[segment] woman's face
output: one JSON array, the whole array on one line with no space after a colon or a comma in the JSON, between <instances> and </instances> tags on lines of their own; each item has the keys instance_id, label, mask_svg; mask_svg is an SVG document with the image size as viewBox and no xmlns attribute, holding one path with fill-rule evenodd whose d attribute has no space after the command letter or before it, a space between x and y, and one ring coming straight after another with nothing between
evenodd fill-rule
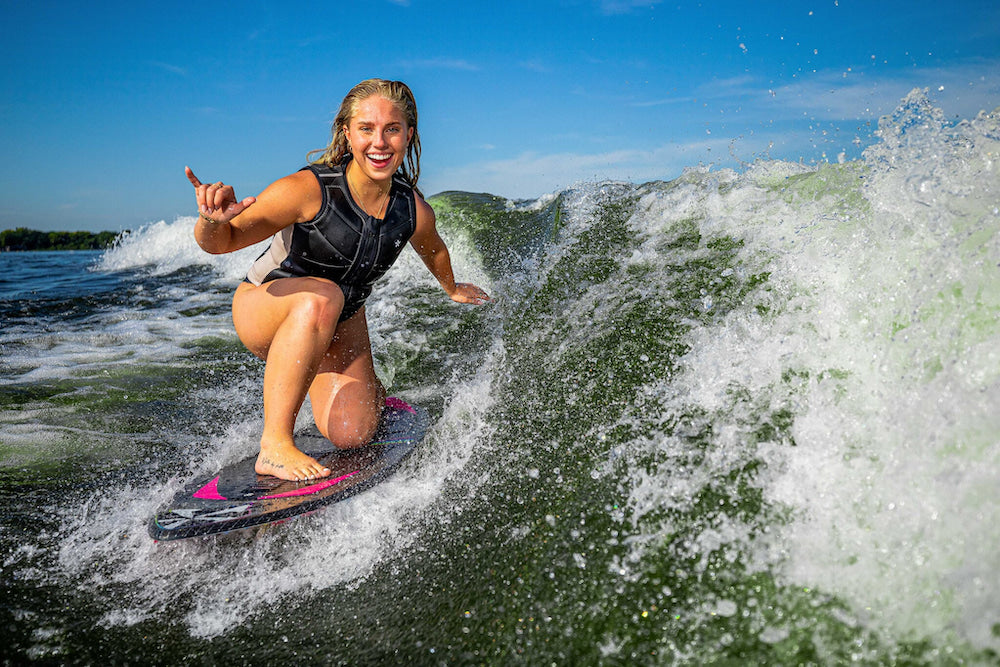
<instances>
[{"instance_id":1,"label":"woman's face","mask_svg":"<svg viewBox=\"0 0 1000 667\"><path fill-rule=\"evenodd\" d=\"M345 133L350 145L354 163L361 168L363 174L372 180L383 182L390 179L405 159L406 151L414 130L408 126L403 112L391 101L378 95L374 95L359 102L356 112L345 128Z\"/></svg>"}]
</instances>

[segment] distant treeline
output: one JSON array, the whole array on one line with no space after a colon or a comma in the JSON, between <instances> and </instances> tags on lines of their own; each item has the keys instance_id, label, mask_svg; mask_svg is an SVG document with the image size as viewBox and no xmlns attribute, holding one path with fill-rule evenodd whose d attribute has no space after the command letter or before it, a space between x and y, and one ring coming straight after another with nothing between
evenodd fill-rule
<instances>
[{"instance_id":1,"label":"distant treeline","mask_svg":"<svg viewBox=\"0 0 1000 667\"><path fill-rule=\"evenodd\" d=\"M116 232L104 231L96 233L86 232L68 232L62 231L44 232L21 227L11 230L0 231L0 251L64 250L97 250L109 247L120 234Z\"/></svg>"}]
</instances>

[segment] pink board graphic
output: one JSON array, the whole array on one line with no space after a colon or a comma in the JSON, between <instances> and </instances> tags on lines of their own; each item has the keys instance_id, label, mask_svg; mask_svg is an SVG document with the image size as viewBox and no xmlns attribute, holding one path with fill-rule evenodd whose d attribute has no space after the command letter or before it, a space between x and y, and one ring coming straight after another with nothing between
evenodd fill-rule
<instances>
[{"instance_id":1,"label":"pink board graphic","mask_svg":"<svg viewBox=\"0 0 1000 667\"><path fill-rule=\"evenodd\" d=\"M214 479L194 493L191 497L202 499L207 499L226 500L223 496L218 493L218 486L219 478L217 475Z\"/></svg>"},{"instance_id":2,"label":"pink board graphic","mask_svg":"<svg viewBox=\"0 0 1000 667\"><path fill-rule=\"evenodd\" d=\"M262 499L266 499L301 496L313 494L332 486L349 478L359 473L361 471L355 471L333 479L325 480L319 483L295 490L277 494L262 496Z\"/></svg>"},{"instance_id":3,"label":"pink board graphic","mask_svg":"<svg viewBox=\"0 0 1000 667\"><path fill-rule=\"evenodd\" d=\"M387 398L379 428L370 445L350 450L337 450L316 431L295 434L297 445L333 471L328 478L306 482L283 481L271 476L259 475L255 472L256 454L223 469L209 478L193 483L180 492L151 519L148 532L156 540L171 540L225 532L276 522L312 512L327 504L344 500L380 482L394 472L422 440L429 425L427 412L396 398Z\"/></svg>"}]
</instances>

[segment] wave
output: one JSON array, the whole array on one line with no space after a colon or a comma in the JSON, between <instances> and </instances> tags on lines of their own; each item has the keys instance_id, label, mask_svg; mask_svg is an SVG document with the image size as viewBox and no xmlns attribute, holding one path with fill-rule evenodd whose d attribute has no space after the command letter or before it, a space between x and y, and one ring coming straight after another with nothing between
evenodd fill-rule
<instances>
[{"instance_id":1,"label":"wave","mask_svg":"<svg viewBox=\"0 0 1000 667\"><path fill-rule=\"evenodd\" d=\"M781 622L752 607L757 597L743 593L722 594L711 583L724 564L746 577L763 570L791 589L815 591L811 605L831 595L845 607L811 626L834 635L845 619L894 639L930 637L997 651L998 588L987 583L1000 564L997 487L1000 434L1000 271L1000 173L997 111L951 125L917 90L879 124L879 140L860 161L815 167L761 160L742 172L690 170L672 183L594 185L560 194L557 215L535 215L528 237L553 240L525 256L510 276L502 337L507 372L497 370L498 438L517 445L512 459L546 479L529 487L551 501L545 517L575 515L572 504L556 503L544 486L568 476L616 479L606 513L627 548L608 564L623 580L640 582L632 594L709 619L722 608L759 618L758 641L803 641L798 612ZM548 203L509 208L505 225L489 224L479 247L504 246L525 233L516 213L548 211ZM654 575L702 595L703 604L648 591ZM623 600L608 583L607 602L593 604L603 614ZM663 563L685 563L683 577L662 575ZM636 644L636 634L609 635L610 646ZM555 544L586 560L566 537ZM498 212L479 205L481 219L495 220ZM585 523L596 522L590 504Z\"/></svg>"},{"instance_id":2,"label":"wave","mask_svg":"<svg viewBox=\"0 0 1000 667\"><path fill-rule=\"evenodd\" d=\"M95 268L100 271L110 272L134 269L141 267L157 275L164 275L193 267L210 267L220 280L239 280L245 276L249 266L266 248L266 241L227 255L211 255L203 251L194 240L194 228L197 218L193 216L179 216L171 224L163 221L147 224L136 230L122 233L116 240L112 247L104 253Z\"/></svg>"},{"instance_id":3,"label":"wave","mask_svg":"<svg viewBox=\"0 0 1000 667\"><path fill-rule=\"evenodd\" d=\"M840 662L934 664L943 658L988 663L1000 649L1000 591L994 574L1000 565L1000 355L1000 116L996 111L951 124L917 90L879 124L879 140L859 160L816 166L760 160L740 171L692 169L670 182L584 184L532 202L453 191L431 199L460 277L487 286L496 300L484 309L450 303L411 252L378 285L367 309L378 371L391 391L431 409L436 425L422 449L394 479L353 501L261 534L154 546L141 531L146 516L186 481L254 449L261 367L231 348L197 348L172 386L180 395L169 446L149 444L135 454L150 458L141 480L84 493L84 510L62 508L55 582L67 578L105 593L94 624L137 647L156 634L179 657L195 642L200 656L219 655L252 639L273 652L285 642L301 655L403 661L502 662L526 656L537 662ZM253 257L211 258L190 244L191 218L143 227L103 256L102 271L135 270L166 277L197 263L212 283L240 280ZM209 299L209 319L218 327L229 296L222 288L205 295L192 288L170 308L187 311L186 299ZM24 569L37 562L25 554L7 561ZM183 642L170 633L177 622L188 629Z\"/></svg>"}]
</instances>

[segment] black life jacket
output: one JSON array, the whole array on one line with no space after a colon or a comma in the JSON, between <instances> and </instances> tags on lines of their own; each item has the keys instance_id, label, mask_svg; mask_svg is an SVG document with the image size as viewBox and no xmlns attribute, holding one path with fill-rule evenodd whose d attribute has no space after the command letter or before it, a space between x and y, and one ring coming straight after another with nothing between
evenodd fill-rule
<instances>
[{"instance_id":1,"label":"black life jacket","mask_svg":"<svg viewBox=\"0 0 1000 667\"><path fill-rule=\"evenodd\" d=\"M248 274L248 280L258 284L285 277L308 276L327 278L340 286L348 301L344 316L349 316L358 310L371 292L373 284L392 266L415 231L416 225L416 212L413 188L401 177L394 174L383 220L379 220L365 213L351 196L346 179L346 166L349 160L333 168L322 165L310 165L304 168L313 172L322 188L322 204L314 220L290 225L275 236L270 247L257 260Z\"/></svg>"}]
</instances>

